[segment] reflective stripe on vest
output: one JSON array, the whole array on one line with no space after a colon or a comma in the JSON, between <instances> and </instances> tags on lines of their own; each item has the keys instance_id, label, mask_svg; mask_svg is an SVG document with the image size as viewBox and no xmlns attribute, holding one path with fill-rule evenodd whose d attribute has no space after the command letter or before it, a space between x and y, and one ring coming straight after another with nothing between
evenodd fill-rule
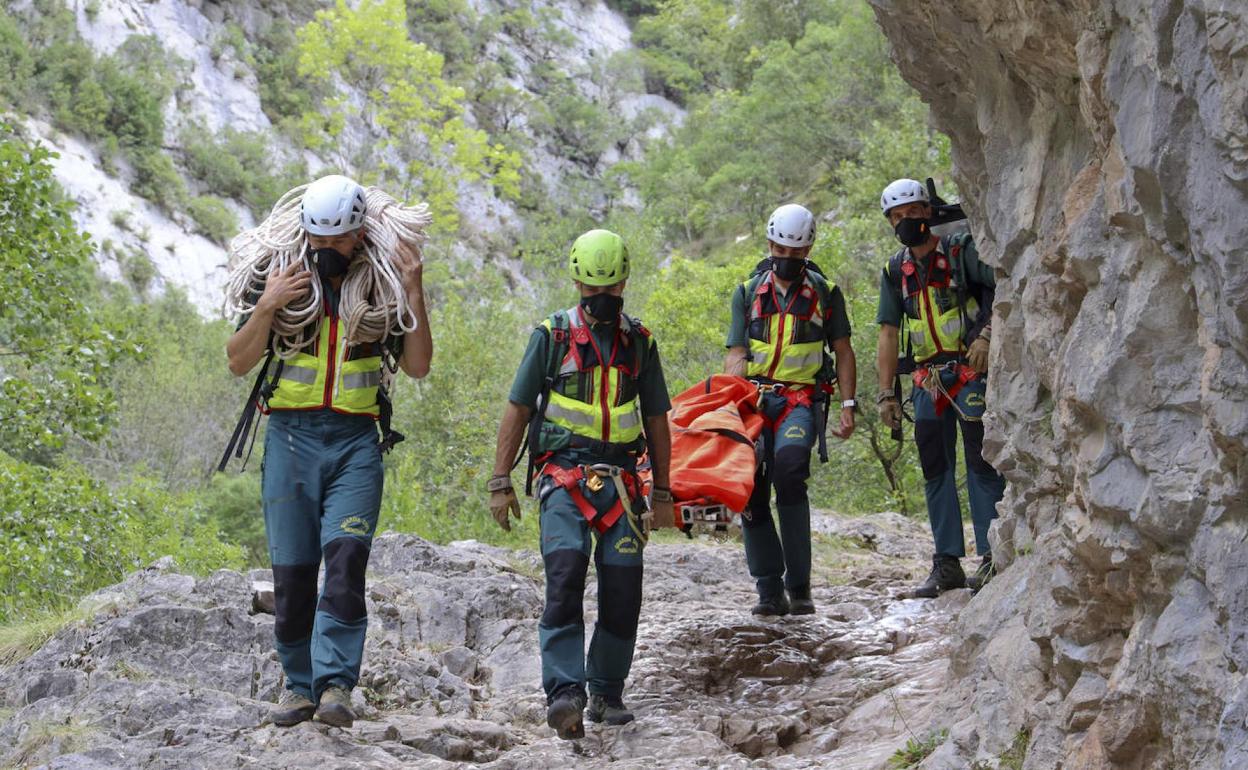
<instances>
[{"instance_id":1,"label":"reflective stripe on vest","mask_svg":"<svg viewBox=\"0 0 1248 770\"><path fill-rule=\"evenodd\" d=\"M964 355L967 349L963 341L965 331L963 320L975 317L978 312L978 304L974 298L967 298L964 310L955 305L942 313L933 312L938 307L934 293L938 287L928 286L916 300L919 318L906 316L907 327L913 357L916 363L921 363L942 354Z\"/></svg>"},{"instance_id":2,"label":"reflective stripe on vest","mask_svg":"<svg viewBox=\"0 0 1248 770\"><path fill-rule=\"evenodd\" d=\"M566 311L569 321L569 344L559 370L559 377L573 376L585 370L589 375L589 386L586 394L590 401L582 401L564 394L555 389L551 390L545 416L546 421L581 437L614 443L631 443L640 439L642 423L637 395L622 404L617 404L624 375L618 366L603 366L602 361L609 358L608 364L634 360L635 351L622 345L621 338L631 339L631 345L642 344L644 338L632 336L632 329L622 317L611 350L599 349L591 331L589 339L598 353L598 364L582 371L575 350L575 331L584 327L579 306ZM549 318L542 323L549 331L552 325Z\"/></svg>"},{"instance_id":3,"label":"reflective stripe on vest","mask_svg":"<svg viewBox=\"0 0 1248 770\"><path fill-rule=\"evenodd\" d=\"M763 377L792 384L813 384L823 364L824 337L821 332L817 340L805 342L793 342L799 321L814 324L822 333L824 308L822 295L808 273L800 287L793 286L785 308L780 308L770 272L758 283L752 296L747 296L747 335L752 322L760 318L768 318L768 332L765 340L748 338L750 354L746 369L746 377ZM809 297L813 302L809 316L789 312L801 296ZM779 313L759 313L760 297L770 291ZM744 291L749 295L750 280L743 283Z\"/></svg>"},{"instance_id":4,"label":"reflective stripe on vest","mask_svg":"<svg viewBox=\"0 0 1248 770\"><path fill-rule=\"evenodd\" d=\"M324 314L315 347L316 355L301 351L283 363L276 388L268 401L268 408L276 410L306 410L326 408L345 413L370 415L376 417L380 415L377 395L381 377L382 360L380 356L369 356L351 360L340 361L338 357L342 339L345 335L344 324L335 316Z\"/></svg>"}]
</instances>

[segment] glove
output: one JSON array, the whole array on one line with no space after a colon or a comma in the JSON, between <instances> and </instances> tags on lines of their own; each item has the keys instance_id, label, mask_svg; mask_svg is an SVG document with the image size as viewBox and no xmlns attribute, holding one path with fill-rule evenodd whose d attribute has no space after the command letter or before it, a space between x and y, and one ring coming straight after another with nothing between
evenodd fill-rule
<instances>
[{"instance_id":1,"label":"glove","mask_svg":"<svg viewBox=\"0 0 1248 770\"><path fill-rule=\"evenodd\" d=\"M900 404L895 397L889 397L881 400L877 405L880 419L882 423L891 429L901 429L902 413Z\"/></svg>"},{"instance_id":2,"label":"glove","mask_svg":"<svg viewBox=\"0 0 1248 770\"><path fill-rule=\"evenodd\" d=\"M652 491L651 499L653 516L651 525L654 529L675 527L674 512L674 503L670 490L655 487Z\"/></svg>"},{"instance_id":3,"label":"glove","mask_svg":"<svg viewBox=\"0 0 1248 770\"><path fill-rule=\"evenodd\" d=\"M489 507L491 514L495 520L504 531L511 532L511 527L508 514L513 514L518 521L521 517L521 511L519 502L508 476L499 476L491 479L487 484L486 489L490 492Z\"/></svg>"},{"instance_id":4,"label":"glove","mask_svg":"<svg viewBox=\"0 0 1248 770\"><path fill-rule=\"evenodd\" d=\"M973 370L978 373L983 374L987 373L990 342L981 335L971 342L967 353L968 363Z\"/></svg>"}]
</instances>

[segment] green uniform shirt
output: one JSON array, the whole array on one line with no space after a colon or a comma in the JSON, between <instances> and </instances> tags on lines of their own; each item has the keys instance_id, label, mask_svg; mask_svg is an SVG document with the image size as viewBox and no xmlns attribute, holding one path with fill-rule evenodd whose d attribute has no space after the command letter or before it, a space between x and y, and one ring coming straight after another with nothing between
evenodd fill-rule
<instances>
[{"instance_id":1,"label":"green uniform shirt","mask_svg":"<svg viewBox=\"0 0 1248 770\"><path fill-rule=\"evenodd\" d=\"M549 334L543 328L536 328L532 334L509 393L509 402L535 410L547 371L547 359L550 347ZM644 417L663 416L671 409L671 405L662 369L656 342L653 337L643 337L648 346L641 358L641 368L637 383L641 412ZM616 326L599 323L592 326L590 331L605 356L611 348L616 330Z\"/></svg>"},{"instance_id":2,"label":"green uniform shirt","mask_svg":"<svg viewBox=\"0 0 1248 770\"><path fill-rule=\"evenodd\" d=\"M748 330L748 314L751 298L746 296L744 285L739 285L733 294L730 324L725 345L729 348L736 347L749 347ZM827 342L850 337L851 329L844 298L839 286L832 286L830 304L824 319L824 326ZM788 294L777 296L777 301L781 304L787 303ZM790 286L790 290L798 289L802 284L795 280Z\"/></svg>"},{"instance_id":3,"label":"green uniform shirt","mask_svg":"<svg viewBox=\"0 0 1248 770\"><path fill-rule=\"evenodd\" d=\"M889 325L900 328L905 311L898 283L889 280L887 266L881 273L876 323L884 325ZM972 285L991 292L995 289L995 278L992 268L981 261L973 241L967 238L959 253L963 274ZM939 246L923 259L915 260L920 283L925 285L927 271L934 254L947 254L947 239L942 238ZM936 289L936 303L943 310L953 306L956 301L956 292L948 289ZM991 309L991 293L986 304L980 297L981 313ZM911 316L918 317L917 310Z\"/></svg>"}]
</instances>

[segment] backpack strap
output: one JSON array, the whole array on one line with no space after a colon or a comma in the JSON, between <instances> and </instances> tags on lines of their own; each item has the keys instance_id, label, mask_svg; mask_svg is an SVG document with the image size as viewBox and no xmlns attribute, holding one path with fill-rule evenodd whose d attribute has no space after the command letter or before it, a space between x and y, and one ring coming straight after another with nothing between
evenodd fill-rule
<instances>
[{"instance_id":1,"label":"backpack strap","mask_svg":"<svg viewBox=\"0 0 1248 770\"><path fill-rule=\"evenodd\" d=\"M522 441L522 454L516 458L513 468L519 464L525 449L529 455L525 491L527 496L532 496L533 481L537 471L536 458L539 449L538 440L554 383L570 343L569 328L569 319L566 311L558 311L551 315L549 330L544 324L536 327L548 335L548 346L545 371L537 407L526 429L526 436Z\"/></svg>"},{"instance_id":2,"label":"backpack strap","mask_svg":"<svg viewBox=\"0 0 1248 770\"><path fill-rule=\"evenodd\" d=\"M218 472L225 472L232 452L236 458L243 458L243 447L256 422L256 414L262 400L267 405L267 399L272 393L283 367L283 363L280 359L270 382L266 380L270 365L276 355L270 346L239 419L217 467ZM258 430L252 434L252 448ZM251 452L249 447L247 454L248 460ZM244 470L247 460L243 464Z\"/></svg>"}]
</instances>

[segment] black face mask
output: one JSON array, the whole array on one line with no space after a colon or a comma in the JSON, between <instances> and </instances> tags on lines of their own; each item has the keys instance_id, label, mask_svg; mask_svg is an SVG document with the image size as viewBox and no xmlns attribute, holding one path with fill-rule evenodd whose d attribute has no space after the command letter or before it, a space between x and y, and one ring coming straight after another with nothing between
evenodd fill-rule
<instances>
[{"instance_id":1,"label":"black face mask","mask_svg":"<svg viewBox=\"0 0 1248 770\"><path fill-rule=\"evenodd\" d=\"M776 277L786 281L792 281L797 279L802 273L806 265L806 259L796 258L777 258L773 256L771 258L772 269Z\"/></svg>"},{"instance_id":2,"label":"black face mask","mask_svg":"<svg viewBox=\"0 0 1248 770\"><path fill-rule=\"evenodd\" d=\"M616 322L622 309L623 301L622 297L603 292L581 298L580 307L597 321L612 324Z\"/></svg>"},{"instance_id":3,"label":"black face mask","mask_svg":"<svg viewBox=\"0 0 1248 770\"><path fill-rule=\"evenodd\" d=\"M350 258L331 248L323 248L312 251L312 255L317 267L317 271L322 279L328 279L345 275L348 270Z\"/></svg>"},{"instance_id":4,"label":"black face mask","mask_svg":"<svg viewBox=\"0 0 1248 770\"><path fill-rule=\"evenodd\" d=\"M898 222L894 229L896 236L901 243L909 247L917 247L927 242L931 235L930 222L927 218L904 218Z\"/></svg>"}]
</instances>

